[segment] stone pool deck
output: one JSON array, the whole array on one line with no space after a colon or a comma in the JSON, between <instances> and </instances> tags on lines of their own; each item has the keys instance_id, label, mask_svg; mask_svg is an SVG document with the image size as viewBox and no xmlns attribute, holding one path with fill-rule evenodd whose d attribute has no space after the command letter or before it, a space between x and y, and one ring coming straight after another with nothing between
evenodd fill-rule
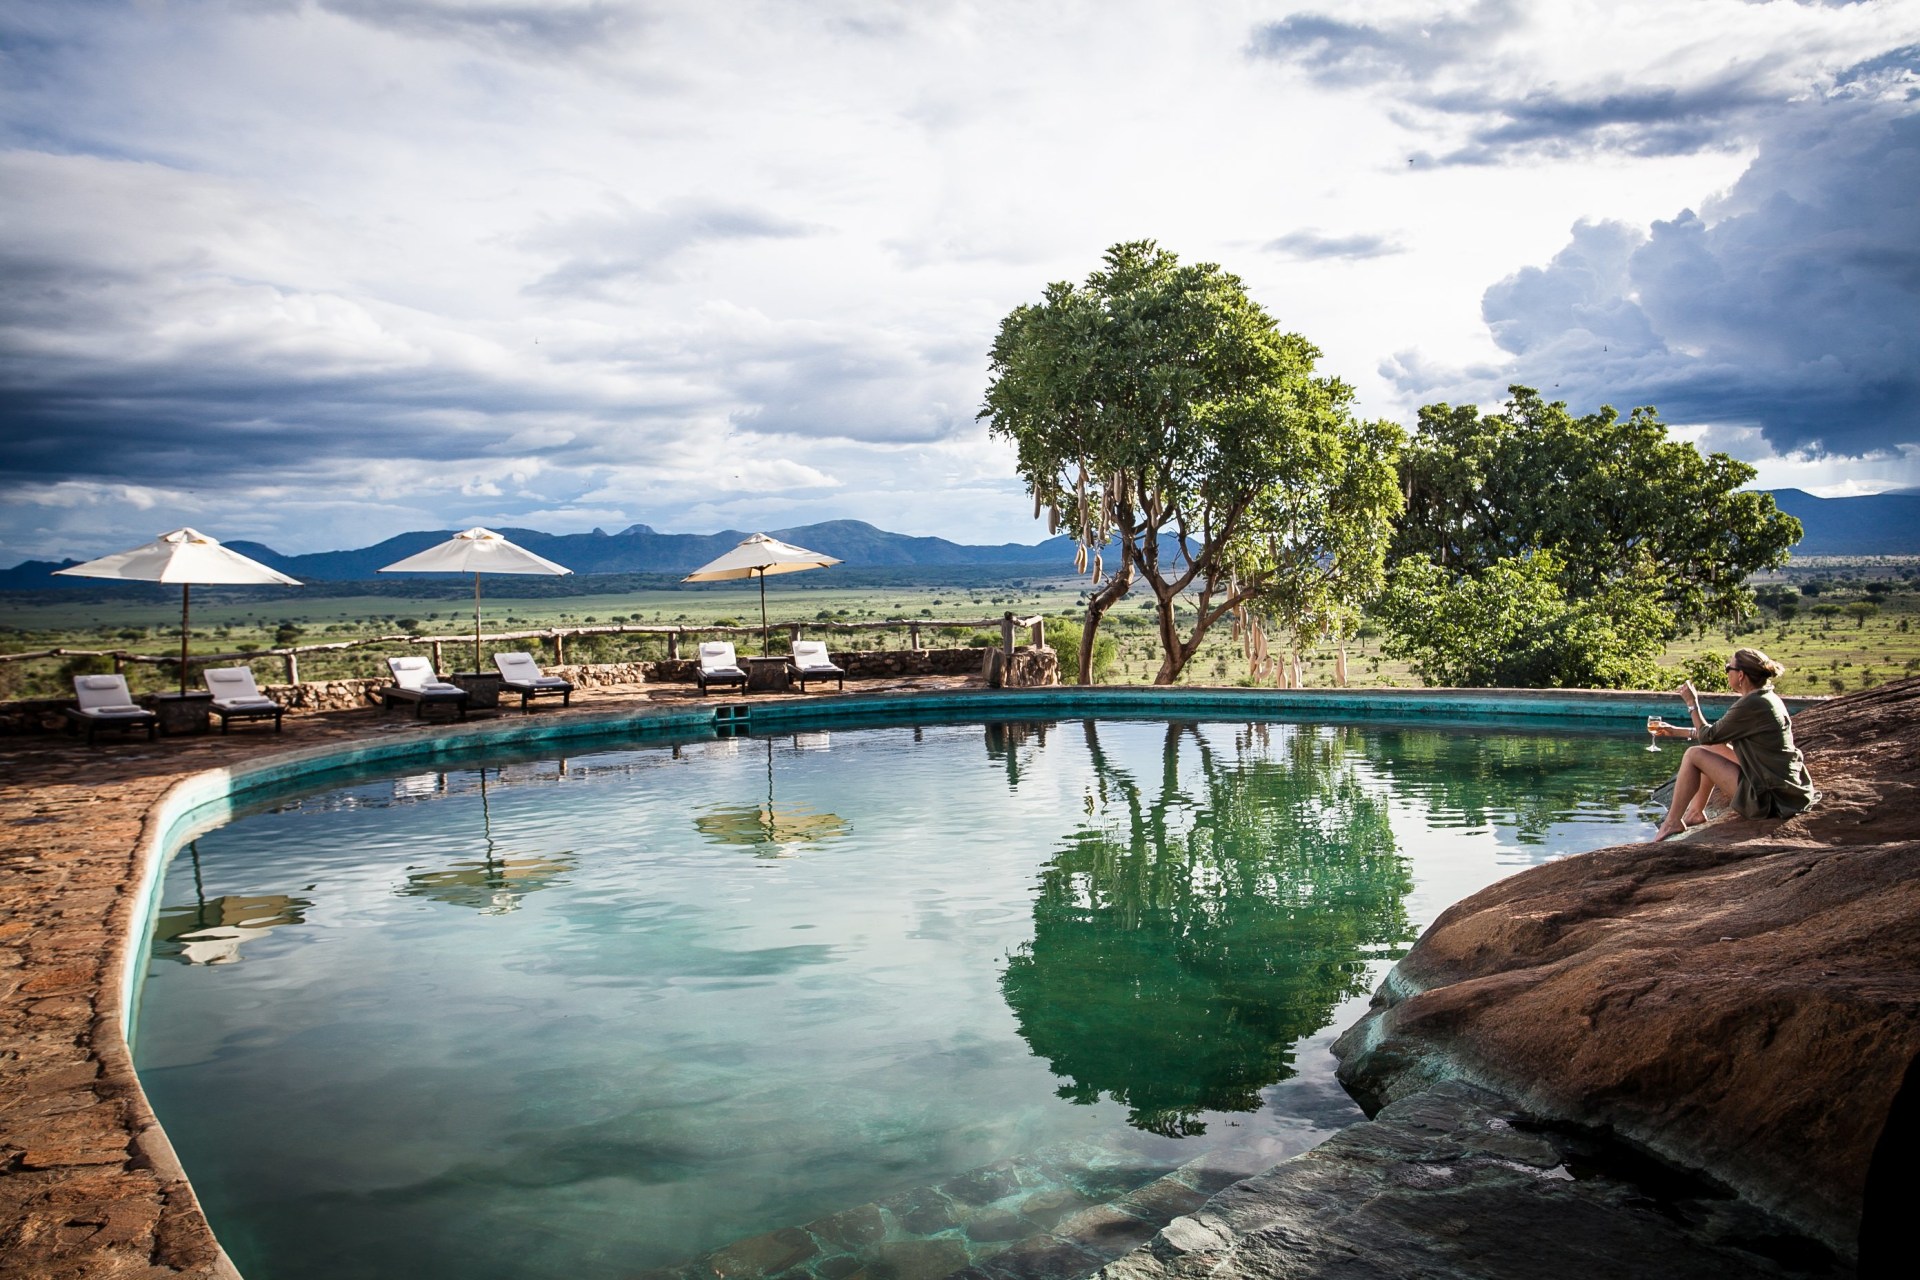
<instances>
[{"instance_id":1,"label":"stone pool deck","mask_svg":"<svg viewBox=\"0 0 1920 1280\"><path fill-rule=\"evenodd\" d=\"M1525 1070L1553 1071L1556 1059L1519 1057L1515 1075L1452 1071L1502 1085L1501 1097L1434 1080L1459 1048L1439 1045L1404 1054L1433 1068L1376 1119L1258 1177L1222 1189L1217 1172L1194 1170L1099 1202L1043 1204L1024 1193L1021 1169L987 1171L963 1188L937 1187L911 1204L886 1202L720 1251L700 1271L727 1280L803 1275L825 1280L933 1280L961 1261L973 1280L1066 1280L1105 1263L1114 1280L1179 1276L1433 1276L1845 1274L1845 1259L1765 1259L1713 1233L1767 1231L1737 1205L1713 1209L1705 1236L1661 1234L1635 1182L1567 1176L1582 1161L1577 1142L1531 1131L1537 1104L1524 1115L1504 1099L1525 1094ZM25 737L0 740L0 1122L0 1277L228 1277L233 1276L139 1090L119 1028L118 982L151 809L183 777L284 750L435 734L433 725L369 709L289 716L284 735L257 728L154 742ZM1915 850L1919 680L1825 707L1806 738L1814 773L1834 798L1813 823L1774 836L1774 823L1703 832L1702 847L1735 846L1721 861L1738 866L1787 848L1789 885L1818 883L1820 855L1868 848L1909 903L1918 882L1899 860ZM701 699L694 690L658 685L582 690L572 711L539 707L536 718L684 710ZM979 681L955 677L859 682L857 693L955 690ZM1645 987L1569 1003L1572 1021L1631 1008ZM858 1237L879 1222L910 1228L923 1240L862 1254ZM1035 1232L999 1252L938 1243L942 1234L980 1244L1018 1218ZM1421 995L1447 990L1445 983L1397 992L1398 1036L1411 1036ZM1890 999L1914 1028L1916 969L1910 965ZM1535 1208L1523 1239L1502 1227L1510 1211ZM1510 910L1515 926L1551 932L1552 919ZM1483 939L1473 956L1496 963L1508 937ZM1560 1229L1570 1212L1593 1226L1579 1243ZM1858 1111L1857 1096L1840 1091L1831 1113ZM1739 975L1720 971L1714 989L1739 988ZM1592 891L1607 903L1622 900L1616 883ZM1886 1086L1875 1084L1870 1104L1884 1114ZM1728 1044L1750 1058L1756 1049L1727 1032ZM1470 1201L1483 1210L1477 1219L1451 1214ZM1510 1237L1476 1249L1475 1232ZM1606 1124L1604 1098L1585 1122Z\"/></svg>"}]
</instances>

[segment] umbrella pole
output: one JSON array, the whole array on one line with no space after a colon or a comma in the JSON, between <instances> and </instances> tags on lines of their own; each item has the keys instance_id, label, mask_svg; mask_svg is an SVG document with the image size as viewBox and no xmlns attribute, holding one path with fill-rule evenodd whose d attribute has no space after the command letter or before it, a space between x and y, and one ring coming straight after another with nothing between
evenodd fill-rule
<instances>
[{"instance_id":1,"label":"umbrella pole","mask_svg":"<svg viewBox=\"0 0 1920 1280\"><path fill-rule=\"evenodd\" d=\"M473 670L477 675L481 670L481 575L477 571L474 576L475 622L474 663Z\"/></svg>"},{"instance_id":2,"label":"umbrella pole","mask_svg":"<svg viewBox=\"0 0 1920 1280\"><path fill-rule=\"evenodd\" d=\"M181 652L179 668L179 691L183 699L187 692L189 640L189 604L190 584L182 582Z\"/></svg>"},{"instance_id":3,"label":"umbrella pole","mask_svg":"<svg viewBox=\"0 0 1920 1280\"><path fill-rule=\"evenodd\" d=\"M764 567L759 572L760 584L760 601L763 620L763 645L762 656L769 656L770 645L766 606L765 587L765 581L766 571Z\"/></svg>"}]
</instances>

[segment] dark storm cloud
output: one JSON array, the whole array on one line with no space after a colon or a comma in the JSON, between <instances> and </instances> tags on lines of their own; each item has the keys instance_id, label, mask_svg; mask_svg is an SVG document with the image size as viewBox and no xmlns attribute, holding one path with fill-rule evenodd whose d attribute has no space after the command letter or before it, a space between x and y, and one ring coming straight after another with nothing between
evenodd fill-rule
<instances>
[{"instance_id":1,"label":"dark storm cloud","mask_svg":"<svg viewBox=\"0 0 1920 1280\"><path fill-rule=\"evenodd\" d=\"M0 483L76 479L180 487L333 474L357 458L370 468L411 461L447 462L512 453L511 432L518 417L579 412L578 399L442 367L409 373L304 377L254 364L242 350L225 360L137 369L71 367L64 379L51 369L30 380L8 362L0 389ZM464 412L479 402L488 406L484 425L468 421ZM550 445L544 452L558 459L589 446Z\"/></svg>"},{"instance_id":2,"label":"dark storm cloud","mask_svg":"<svg viewBox=\"0 0 1920 1280\"><path fill-rule=\"evenodd\" d=\"M1585 96L1559 96L1537 92L1513 99L1484 94L1454 93L1422 97L1423 104L1445 114L1481 122L1470 129L1468 143L1433 158L1441 164L1492 165L1520 155L1575 156L1602 150L1641 156L1685 155L1737 145L1728 123L1776 102L1778 93L1765 90L1752 75L1734 75L1714 83L1688 88L1659 88Z\"/></svg>"},{"instance_id":3,"label":"dark storm cloud","mask_svg":"<svg viewBox=\"0 0 1920 1280\"><path fill-rule=\"evenodd\" d=\"M679 257L704 246L760 239L789 239L811 234L807 226L760 210L701 201L679 201L651 210L623 207L546 230L524 241L528 248L562 257L561 263L523 290L536 297L606 297L618 285L671 278Z\"/></svg>"},{"instance_id":4,"label":"dark storm cloud","mask_svg":"<svg viewBox=\"0 0 1920 1280\"><path fill-rule=\"evenodd\" d=\"M1482 57L1491 38L1522 19L1521 7L1512 0L1481 0L1462 15L1384 24L1353 22L1320 14L1300 13L1255 29L1250 48L1255 55L1300 65L1319 83L1340 86L1378 82L1382 79L1420 83L1466 59Z\"/></svg>"},{"instance_id":5,"label":"dark storm cloud","mask_svg":"<svg viewBox=\"0 0 1920 1280\"><path fill-rule=\"evenodd\" d=\"M1575 403L1655 404L1670 421L1756 424L1774 449L1855 456L1920 441L1920 177L1920 115L1909 104L1840 99L1806 101L1769 123L1755 161L1725 197L1644 230L1616 224L1577 226L1569 245L1545 267L1519 271L1486 291L1482 312L1498 344L1515 357L1506 369L1479 371L1479 383L1527 382ZM1466 387L1407 363L1392 374L1410 393L1456 399Z\"/></svg>"},{"instance_id":6,"label":"dark storm cloud","mask_svg":"<svg viewBox=\"0 0 1920 1280\"><path fill-rule=\"evenodd\" d=\"M1515 159L1572 157L1607 152L1652 158L1737 148L1788 95L1778 79L1787 49L1729 50L1727 67L1690 83L1518 88L1529 78L1529 68L1502 58L1498 37L1527 21L1524 9L1500 0L1483 0L1461 15L1373 24L1303 13L1257 29L1252 53L1299 67L1318 83L1341 87L1362 85L1400 100L1402 122L1415 131L1445 130L1453 142L1413 152L1412 167L1498 165ZM1911 51L1899 51L1849 69L1833 78L1837 87L1912 65Z\"/></svg>"},{"instance_id":7,"label":"dark storm cloud","mask_svg":"<svg viewBox=\"0 0 1920 1280\"><path fill-rule=\"evenodd\" d=\"M1375 234L1330 235L1314 230L1301 230L1284 235L1266 243L1263 249L1299 260L1342 259L1366 259L1404 253L1404 247L1387 237Z\"/></svg>"}]
</instances>

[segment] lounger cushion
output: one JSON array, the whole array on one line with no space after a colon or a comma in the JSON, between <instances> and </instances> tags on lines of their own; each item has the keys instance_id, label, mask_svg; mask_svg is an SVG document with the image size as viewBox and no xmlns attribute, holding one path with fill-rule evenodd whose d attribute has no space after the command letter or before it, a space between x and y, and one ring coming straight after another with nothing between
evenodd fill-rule
<instances>
[{"instance_id":1,"label":"lounger cushion","mask_svg":"<svg viewBox=\"0 0 1920 1280\"><path fill-rule=\"evenodd\" d=\"M395 680L396 688L390 691L404 697L409 694L425 696L431 698L449 698L466 695L468 691L457 685L437 680L431 664L424 656L387 659Z\"/></svg>"}]
</instances>

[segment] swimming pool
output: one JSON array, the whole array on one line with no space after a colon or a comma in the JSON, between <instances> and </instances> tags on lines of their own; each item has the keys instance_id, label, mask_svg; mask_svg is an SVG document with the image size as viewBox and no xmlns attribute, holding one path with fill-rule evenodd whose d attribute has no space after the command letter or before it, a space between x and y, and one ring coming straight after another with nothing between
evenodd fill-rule
<instances>
[{"instance_id":1,"label":"swimming pool","mask_svg":"<svg viewBox=\"0 0 1920 1280\"><path fill-rule=\"evenodd\" d=\"M1635 737L1275 721L1030 720L863 726L450 759L277 798L198 838L172 863L162 890L135 1047L142 1080L228 1250L251 1280L305 1275L624 1276L828 1219L848 1223L843 1254L815 1242L791 1267L833 1280L869 1249L914 1245L923 1269L989 1258L1028 1231L1189 1166L1248 1173L1305 1148L1359 1115L1333 1085L1324 1047L1418 930L1448 903L1521 866L1650 830L1637 804L1666 764Z\"/></svg>"}]
</instances>

